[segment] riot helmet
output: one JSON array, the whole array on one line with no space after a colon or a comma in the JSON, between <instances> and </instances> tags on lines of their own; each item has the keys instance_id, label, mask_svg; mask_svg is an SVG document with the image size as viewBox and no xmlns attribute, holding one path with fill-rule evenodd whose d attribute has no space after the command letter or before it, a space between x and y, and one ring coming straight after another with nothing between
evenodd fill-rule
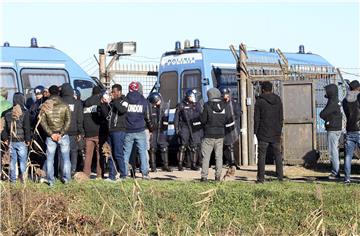
<instances>
[{"instance_id":1,"label":"riot helmet","mask_svg":"<svg viewBox=\"0 0 360 236\"><path fill-rule=\"evenodd\" d=\"M227 87L220 87L220 89L219 89L221 93L221 95L225 101L229 101L231 96L231 89Z\"/></svg>"},{"instance_id":2,"label":"riot helmet","mask_svg":"<svg viewBox=\"0 0 360 236\"><path fill-rule=\"evenodd\" d=\"M152 92L148 97L148 102L149 100L150 104L155 105L157 105L158 102L162 100L161 94L157 92Z\"/></svg>"},{"instance_id":3,"label":"riot helmet","mask_svg":"<svg viewBox=\"0 0 360 236\"><path fill-rule=\"evenodd\" d=\"M34 88L34 93L35 95L40 94L42 94L45 88L44 86L40 85Z\"/></svg>"},{"instance_id":4,"label":"riot helmet","mask_svg":"<svg viewBox=\"0 0 360 236\"><path fill-rule=\"evenodd\" d=\"M185 100L188 102L192 102L192 103L196 102L197 93L198 93L196 89L190 89L186 91L185 96Z\"/></svg>"}]
</instances>

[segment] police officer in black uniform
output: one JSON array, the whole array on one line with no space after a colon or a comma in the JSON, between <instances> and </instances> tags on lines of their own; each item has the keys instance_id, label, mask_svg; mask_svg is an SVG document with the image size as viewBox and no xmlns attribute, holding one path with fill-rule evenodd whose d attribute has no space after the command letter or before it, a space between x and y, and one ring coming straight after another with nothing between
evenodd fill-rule
<instances>
[{"instance_id":1,"label":"police officer in black uniform","mask_svg":"<svg viewBox=\"0 0 360 236\"><path fill-rule=\"evenodd\" d=\"M191 170L199 170L197 163L199 159L199 152L200 148L201 140L203 136L203 127L200 120L201 111L202 109L200 103L196 101L197 90L193 89L186 91L185 96L183 101L177 105L174 122L175 127L175 131L178 136L178 140L180 145L178 155L178 168L181 172L183 169L183 164L184 158L186 154L186 149L189 149L191 154Z\"/></svg>"},{"instance_id":2,"label":"police officer in black uniform","mask_svg":"<svg viewBox=\"0 0 360 236\"><path fill-rule=\"evenodd\" d=\"M239 167L236 163L234 153L234 143L238 140L240 131L240 120L241 110L240 103L237 102L232 99L231 94L231 89L227 87L222 87L218 90L220 90L222 97L227 105L231 114L231 119L228 124L225 125L224 149L224 156L225 162L226 164L227 162L230 167L234 166L238 169L240 168Z\"/></svg>"},{"instance_id":3,"label":"police officer in black uniform","mask_svg":"<svg viewBox=\"0 0 360 236\"><path fill-rule=\"evenodd\" d=\"M152 172L156 172L156 153L159 147L163 164L162 170L165 171L170 172L172 171L168 164L168 149L167 132L169 116L168 115L169 107L163 103L162 99L161 94L157 92L154 92L149 95L148 99L151 106L151 119L154 126L150 142L150 167Z\"/></svg>"}]
</instances>

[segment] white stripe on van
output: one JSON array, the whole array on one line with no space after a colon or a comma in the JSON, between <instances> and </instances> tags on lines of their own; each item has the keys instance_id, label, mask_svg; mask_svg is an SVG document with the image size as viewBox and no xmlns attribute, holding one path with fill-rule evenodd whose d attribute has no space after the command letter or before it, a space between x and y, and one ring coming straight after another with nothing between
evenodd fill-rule
<instances>
[{"instance_id":1,"label":"white stripe on van","mask_svg":"<svg viewBox=\"0 0 360 236\"><path fill-rule=\"evenodd\" d=\"M211 63L211 66L215 67L224 68L229 68L234 69L236 68L236 64L232 64L228 63L230 64L224 63Z\"/></svg>"},{"instance_id":2,"label":"white stripe on van","mask_svg":"<svg viewBox=\"0 0 360 236\"><path fill-rule=\"evenodd\" d=\"M19 63L17 64L21 67L29 67L46 68L50 68L48 67L55 68L65 68L65 64L59 63L35 63L21 62L23 63Z\"/></svg>"},{"instance_id":3,"label":"white stripe on van","mask_svg":"<svg viewBox=\"0 0 360 236\"><path fill-rule=\"evenodd\" d=\"M14 64L11 62L0 62L0 66L3 67L13 67Z\"/></svg>"}]
</instances>

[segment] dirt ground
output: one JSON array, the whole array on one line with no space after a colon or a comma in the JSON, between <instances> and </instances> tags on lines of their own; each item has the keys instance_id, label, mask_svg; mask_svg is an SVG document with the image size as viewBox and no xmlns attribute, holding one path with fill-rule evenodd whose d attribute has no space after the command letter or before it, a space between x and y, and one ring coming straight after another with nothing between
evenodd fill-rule
<instances>
[{"instance_id":1,"label":"dirt ground","mask_svg":"<svg viewBox=\"0 0 360 236\"><path fill-rule=\"evenodd\" d=\"M326 181L330 182L328 176L330 173L330 163L323 163L318 165L311 169L300 166L284 166L284 175L286 179L293 181L301 182L316 181ZM171 172L162 172L159 166L156 173L152 172L151 171L150 176L153 180L168 180L191 181L198 181L200 178L200 171L195 171L187 169L183 171L178 171L176 167L172 167L173 171ZM257 166L253 165L255 166L240 167L240 170L236 170L234 176L223 178L227 171L227 168L223 168L222 173L222 179L226 181L234 181L234 180L246 182L254 182L256 179L257 170ZM351 176L353 183L360 183L360 162L356 162L358 163L353 163L353 172ZM275 180L276 178L275 165L266 165L265 172L267 180ZM214 166L210 167L208 179L213 181L215 174ZM343 171L343 164L340 168L342 178L337 181L342 182L344 174ZM137 173L136 176L141 177L141 173ZM334 180L330 181L334 183Z\"/></svg>"}]
</instances>

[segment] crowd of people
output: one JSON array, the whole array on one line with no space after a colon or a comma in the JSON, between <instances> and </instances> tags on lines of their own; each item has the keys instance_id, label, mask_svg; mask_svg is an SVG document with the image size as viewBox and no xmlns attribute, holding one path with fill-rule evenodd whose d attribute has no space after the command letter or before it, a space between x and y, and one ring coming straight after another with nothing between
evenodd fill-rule
<instances>
[{"instance_id":1,"label":"crowd of people","mask_svg":"<svg viewBox=\"0 0 360 236\"><path fill-rule=\"evenodd\" d=\"M128 87L129 91L125 97L121 84L114 84L109 92L98 87L93 87L91 96L82 102L80 92L73 89L68 82L58 87L54 85L48 88L39 86L34 89L35 101L28 107L24 94L18 92L13 95L13 105L6 101L8 91L1 89L0 105L2 117L2 128L1 137L4 149L10 152L9 177L10 182L23 181L26 174L27 161L34 163L46 173L45 181L51 186L55 183L55 176L66 185L79 170L89 177L96 168L96 177L108 181L125 180L129 175L134 176L137 162L143 179L150 179L149 172L156 172L160 157L162 165L161 171L171 172L169 156L169 142L167 133L169 124L169 104L164 101L158 92L151 93L147 99L143 96L141 82L131 82ZM221 180L224 159L231 168L238 168L234 155L234 143L239 139L241 106L231 98L231 90L227 88L212 88L207 91L208 101L204 104L198 100L198 92L193 89L186 91L184 98L176 107L174 126L178 145L177 158L178 170L183 171L185 167L198 172L201 166L201 182L207 181L211 154L215 152L215 181ZM254 115L254 132L258 140L258 166L257 183L265 182L265 158L270 146L275 160L278 181L283 181L283 168L280 142L283 122L283 109L280 97L272 92L272 84L265 81L262 85L262 94L256 99ZM345 183L350 183L351 160L354 149L360 142L360 84L356 80L350 83L351 90L343 102L343 108L347 118L346 133ZM333 167L330 178L339 178L338 143L342 128L341 124L342 120L336 85L332 84L325 87L328 103L319 116L326 121L330 159ZM104 174L108 169L108 179ZM109 146L109 152L103 151Z\"/></svg>"}]
</instances>

